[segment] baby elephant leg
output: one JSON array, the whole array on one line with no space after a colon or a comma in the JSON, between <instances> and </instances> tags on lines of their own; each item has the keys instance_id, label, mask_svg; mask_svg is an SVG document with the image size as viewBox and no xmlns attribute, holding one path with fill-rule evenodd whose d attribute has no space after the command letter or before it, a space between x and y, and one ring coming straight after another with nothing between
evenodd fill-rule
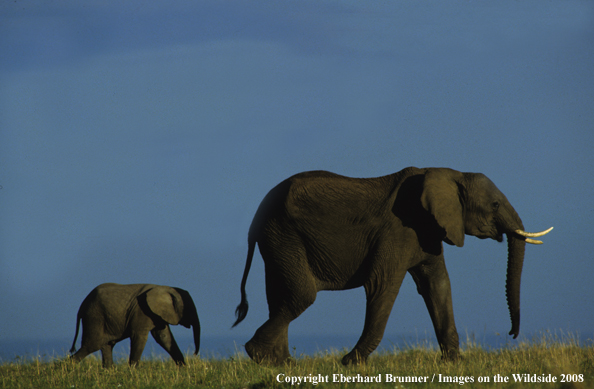
<instances>
[{"instance_id":1,"label":"baby elephant leg","mask_svg":"<svg viewBox=\"0 0 594 389\"><path fill-rule=\"evenodd\" d=\"M83 336L80 349L75 353L71 356L71 360L75 362L79 362L87 356L97 351L102 350L105 345L105 341L102 337L98 336L94 337L88 335L88 333L84 333Z\"/></svg>"},{"instance_id":2,"label":"baby elephant leg","mask_svg":"<svg viewBox=\"0 0 594 389\"><path fill-rule=\"evenodd\" d=\"M113 360L112 353L115 343L111 344L107 344L105 345L101 348L102 358L102 363L104 368L109 368L113 366Z\"/></svg>"},{"instance_id":3,"label":"baby elephant leg","mask_svg":"<svg viewBox=\"0 0 594 389\"><path fill-rule=\"evenodd\" d=\"M90 350L82 346L81 347L76 353L75 353L71 356L71 360L75 362L79 362L83 359L88 355L99 349L94 350Z\"/></svg>"},{"instance_id":4,"label":"baby elephant leg","mask_svg":"<svg viewBox=\"0 0 594 389\"><path fill-rule=\"evenodd\" d=\"M131 349L129 363L132 366L137 364L141 358L144 349L148 338L148 329L147 331L137 332L132 333L130 337L131 345Z\"/></svg>"},{"instance_id":5,"label":"baby elephant leg","mask_svg":"<svg viewBox=\"0 0 594 389\"><path fill-rule=\"evenodd\" d=\"M177 365L181 366L185 365L185 361L183 355L178 346L172 334L168 325L167 324L164 328L160 329L153 329L151 333L157 343L165 349L176 363Z\"/></svg>"}]
</instances>

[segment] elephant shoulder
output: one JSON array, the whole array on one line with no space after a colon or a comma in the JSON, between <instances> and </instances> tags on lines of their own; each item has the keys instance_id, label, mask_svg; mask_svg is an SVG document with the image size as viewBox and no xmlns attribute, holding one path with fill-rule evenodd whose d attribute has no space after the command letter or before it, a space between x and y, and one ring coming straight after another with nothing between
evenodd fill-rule
<instances>
[{"instance_id":1,"label":"elephant shoulder","mask_svg":"<svg viewBox=\"0 0 594 389\"><path fill-rule=\"evenodd\" d=\"M341 220L345 222L359 220L364 214L365 218L381 215L386 203L390 188L390 179L386 177L368 178L354 178L323 172L317 175L305 177L292 183L285 202L285 208L288 214L293 217L305 217L317 220L323 218L337 222Z\"/></svg>"}]
</instances>

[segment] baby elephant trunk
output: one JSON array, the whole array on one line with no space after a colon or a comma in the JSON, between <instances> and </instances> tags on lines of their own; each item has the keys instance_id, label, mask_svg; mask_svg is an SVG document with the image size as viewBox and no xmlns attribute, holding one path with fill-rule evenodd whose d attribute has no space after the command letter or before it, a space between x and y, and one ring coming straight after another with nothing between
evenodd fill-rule
<instances>
[{"instance_id":1,"label":"baby elephant trunk","mask_svg":"<svg viewBox=\"0 0 594 389\"><path fill-rule=\"evenodd\" d=\"M182 312L183 310L182 320L178 323L187 328L192 327L193 331L194 340L195 346L195 350L194 355L199 354L200 342L201 328L197 311L195 304L191 296L187 291L180 289L176 289L182 297L183 305Z\"/></svg>"},{"instance_id":2,"label":"baby elephant trunk","mask_svg":"<svg viewBox=\"0 0 594 389\"><path fill-rule=\"evenodd\" d=\"M197 314L196 313L195 319L192 323L193 333L195 346L195 350L194 355L196 355L199 353L200 345L200 341L201 329L199 319Z\"/></svg>"}]
</instances>

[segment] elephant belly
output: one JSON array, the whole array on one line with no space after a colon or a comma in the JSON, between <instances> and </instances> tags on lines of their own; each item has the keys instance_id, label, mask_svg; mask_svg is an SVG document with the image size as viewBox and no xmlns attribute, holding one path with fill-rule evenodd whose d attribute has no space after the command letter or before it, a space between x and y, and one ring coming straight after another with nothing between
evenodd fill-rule
<instances>
[{"instance_id":1,"label":"elephant belly","mask_svg":"<svg viewBox=\"0 0 594 389\"><path fill-rule=\"evenodd\" d=\"M307 278L315 280L317 290L340 290L356 288L362 286L367 276L371 263L375 260L374 256L380 233L375 225L340 222L331 223L327 220L320 219L310 220L288 220L280 218L267 220L259 234L258 245L268 271L279 276L294 279L303 279Z\"/></svg>"},{"instance_id":2,"label":"elephant belly","mask_svg":"<svg viewBox=\"0 0 594 389\"><path fill-rule=\"evenodd\" d=\"M337 249L332 252L327 252L320 250L308 250L307 255L307 261L308 267L315 279L319 290L340 290L356 288L362 286L367 276L370 263L372 259L367 256L365 252L360 252L359 248L344 245L342 246L335 246ZM342 247L342 249L337 248Z\"/></svg>"}]
</instances>

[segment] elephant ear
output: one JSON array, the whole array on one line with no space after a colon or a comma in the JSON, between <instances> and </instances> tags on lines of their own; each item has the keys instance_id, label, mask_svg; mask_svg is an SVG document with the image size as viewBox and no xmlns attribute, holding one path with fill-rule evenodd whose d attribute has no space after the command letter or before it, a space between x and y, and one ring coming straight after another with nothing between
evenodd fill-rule
<instances>
[{"instance_id":1,"label":"elephant ear","mask_svg":"<svg viewBox=\"0 0 594 389\"><path fill-rule=\"evenodd\" d=\"M173 288L162 286L155 286L146 293L146 301L151 311L160 317L169 324L176 325L179 323L183 314L183 304L181 296Z\"/></svg>"},{"instance_id":2,"label":"elephant ear","mask_svg":"<svg viewBox=\"0 0 594 389\"><path fill-rule=\"evenodd\" d=\"M458 182L454 179L455 173L462 174L449 169L432 169L426 172L421 199L422 206L433 215L439 226L445 230L446 236L443 240L447 243L462 247L464 244L465 233L464 220L464 210L460 198L460 191Z\"/></svg>"}]
</instances>

